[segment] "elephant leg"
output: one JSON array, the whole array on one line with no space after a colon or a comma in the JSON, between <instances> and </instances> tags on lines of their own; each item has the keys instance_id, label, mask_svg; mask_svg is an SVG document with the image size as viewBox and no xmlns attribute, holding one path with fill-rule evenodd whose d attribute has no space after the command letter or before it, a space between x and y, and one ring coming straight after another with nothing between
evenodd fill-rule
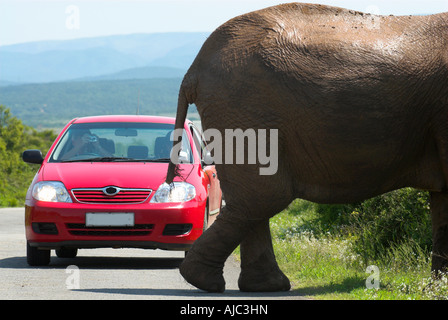
<instances>
[{"instance_id":1,"label":"elephant leg","mask_svg":"<svg viewBox=\"0 0 448 320\"><path fill-rule=\"evenodd\" d=\"M230 209L226 206L214 222L193 245L179 268L181 274L187 282L202 290L210 292L223 292L225 289L225 281L223 275L223 268L226 260L236 247L240 244L250 225L247 219L240 219L238 215L229 213Z\"/></svg>"},{"instance_id":2,"label":"elephant leg","mask_svg":"<svg viewBox=\"0 0 448 320\"><path fill-rule=\"evenodd\" d=\"M239 287L241 291L252 292L263 292L286 291L290 289L290 284L289 280L279 268L273 250L269 224L269 220L267 219L252 226L250 230L240 245L241 259L241 273L238 282Z\"/></svg>"},{"instance_id":3,"label":"elephant leg","mask_svg":"<svg viewBox=\"0 0 448 320\"><path fill-rule=\"evenodd\" d=\"M437 275L441 272L448 272L448 193L444 192L433 192L431 195L431 213L433 238L432 261L432 271Z\"/></svg>"}]
</instances>

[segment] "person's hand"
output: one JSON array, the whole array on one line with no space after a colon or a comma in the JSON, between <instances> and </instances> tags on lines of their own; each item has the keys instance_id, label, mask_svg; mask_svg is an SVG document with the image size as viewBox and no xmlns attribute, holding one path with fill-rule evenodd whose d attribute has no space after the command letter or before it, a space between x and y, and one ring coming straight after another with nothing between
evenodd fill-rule
<instances>
[{"instance_id":1,"label":"person's hand","mask_svg":"<svg viewBox=\"0 0 448 320\"><path fill-rule=\"evenodd\" d=\"M97 135L94 134L90 135L90 141L94 147L94 148L98 150L101 147L99 141L99 137Z\"/></svg>"},{"instance_id":2,"label":"person's hand","mask_svg":"<svg viewBox=\"0 0 448 320\"><path fill-rule=\"evenodd\" d=\"M87 133L86 133L82 136L81 140L82 144L81 144L82 146L86 144L91 142L91 135Z\"/></svg>"}]
</instances>

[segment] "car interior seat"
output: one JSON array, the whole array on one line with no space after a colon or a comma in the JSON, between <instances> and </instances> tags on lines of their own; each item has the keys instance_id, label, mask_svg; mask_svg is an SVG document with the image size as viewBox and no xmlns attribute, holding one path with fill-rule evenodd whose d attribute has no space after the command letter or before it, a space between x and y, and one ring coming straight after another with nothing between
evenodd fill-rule
<instances>
[{"instance_id":1,"label":"car interior seat","mask_svg":"<svg viewBox=\"0 0 448 320\"><path fill-rule=\"evenodd\" d=\"M138 159L148 159L148 147L146 146L130 146L128 147L128 151L127 153L129 158Z\"/></svg>"},{"instance_id":2,"label":"car interior seat","mask_svg":"<svg viewBox=\"0 0 448 320\"><path fill-rule=\"evenodd\" d=\"M104 148L104 149L112 154L116 153L115 152L115 145L114 141L109 139L103 138L99 138L99 142L102 148Z\"/></svg>"},{"instance_id":3,"label":"car interior seat","mask_svg":"<svg viewBox=\"0 0 448 320\"><path fill-rule=\"evenodd\" d=\"M168 135L168 137L159 137L155 139L154 153L156 158L161 159L169 159L170 157L170 153L172 145Z\"/></svg>"}]
</instances>

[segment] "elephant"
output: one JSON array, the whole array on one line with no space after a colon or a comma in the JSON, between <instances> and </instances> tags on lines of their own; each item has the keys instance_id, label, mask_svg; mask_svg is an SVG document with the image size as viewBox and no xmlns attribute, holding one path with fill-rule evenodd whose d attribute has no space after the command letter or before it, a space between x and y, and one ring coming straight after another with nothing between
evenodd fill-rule
<instances>
[{"instance_id":1,"label":"elephant","mask_svg":"<svg viewBox=\"0 0 448 320\"><path fill-rule=\"evenodd\" d=\"M216 167L226 204L216 220L193 245L179 269L182 276L195 287L210 292L225 292L224 263L236 247L240 244L241 268L238 283L240 291L290 291L290 281L276 263L269 226L269 219L281 211L297 198L328 204L355 203L399 188L408 187L429 191L433 238L432 269L437 273L448 269L448 13L420 16L381 16L330 6L314 4L290 3L262 9L238 16L219 26L206 40L183 79L179 92L175 128L182 128L190 103L196 105L204 130L212 128L223 133L227 129L278 129L278 167L274 175L260 175L260 163L217 163ZM179 177L179 166L172 162L168 166L166 184Z\"/></svg>"}]
</instances>

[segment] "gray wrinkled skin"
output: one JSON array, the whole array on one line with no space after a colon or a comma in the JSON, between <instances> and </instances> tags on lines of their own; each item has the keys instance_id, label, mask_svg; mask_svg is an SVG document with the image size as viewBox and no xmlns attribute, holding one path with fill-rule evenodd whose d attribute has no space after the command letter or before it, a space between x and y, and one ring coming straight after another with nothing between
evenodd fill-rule
<instances>
[{"instance_id":1,"label":"gray wrinkled skin","mask_svg":"<svg viewBox=\"0 0 448 320\"><path fill-rule=\"evenodd\" d=\"M246 291L269 291L290 290L289 281L277 266L271 243L268 219L284 209L295 197L322 203L343 203L360 201L402 187L413 187L430 191L433 226L433 270L440 271L448 267L448 13L429 16L378 16L328 6L296 3L277 6L239 16L223 24L208 38L186 75L180 89L176 128L181 128L190 103L196 104L204 129L215 128L224 133L225 129L279 129L278 172L270 176L259 176L259 165L232 165L220 164L216 166L227 205L215 223L195 244L179 270L188 281L202 290L221 292L226 288L221 269L227 257L237 245L241 244L242 270L239 281L240 289ZM166 177L169 184L176 176L176 167L171 163Z\"/></svg>"}]
</instances>

